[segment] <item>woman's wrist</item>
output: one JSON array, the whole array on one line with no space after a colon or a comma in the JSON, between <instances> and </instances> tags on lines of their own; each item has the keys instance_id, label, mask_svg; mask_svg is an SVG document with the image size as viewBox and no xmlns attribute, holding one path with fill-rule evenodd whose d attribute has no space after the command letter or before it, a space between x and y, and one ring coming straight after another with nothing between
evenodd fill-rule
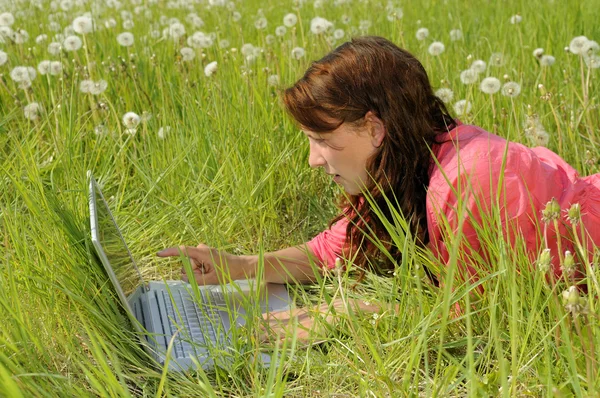
<instances>
[{"instance_id":1,"label":"woman's wrist","mask_svg":"<svg viewBox=\"0 0 600 398\"><path fill-rule=\"evenodd\" d=\"M254 255L242 255L238 257L239 263L237 267L236 267L239 272L241 277L250 279L255 277L258 263L258 256Z\"/></svg>"}]
</instances>

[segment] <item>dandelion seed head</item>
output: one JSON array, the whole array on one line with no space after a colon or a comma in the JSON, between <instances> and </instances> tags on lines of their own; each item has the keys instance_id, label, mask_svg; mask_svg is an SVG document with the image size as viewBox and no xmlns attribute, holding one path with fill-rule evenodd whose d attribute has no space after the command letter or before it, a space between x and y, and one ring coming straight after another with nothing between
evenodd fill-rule
<instances>
[{"instance_id":1,"label":"dandelion seed head","mask_svg":"<svg viewBox=\"0 0 600 398\"><path fill-rule=\"evenodd\" d=\"M222 49L230 47L230 43L229 40L225 39L221 39L219 42L219 48L223 48Z\"/></svg>"},{"instance_id":2,"label":"dandelion seed head","mask_svg":"<svg viewBox=\"0 0 600 398\"><path fill-rule=\"evenodd\" d=\"M521 90L521 86L517 83L515 82L509 81L502 86L502 94L505 96L512 98L516 97L520 94Z\"/></svg>"},{"instance_id":3,"label":"dandelion seed head","mask_svg":"<svg viewBox=\"0 0 600 398\"><path fill-rule=\"evenodd\" d=\"M124 20L122 24L122 28L126 30L130 30L134 28L135 24L134 24L133 20L129 19L125 20Z\"/></svg>"},{"instance_id":4,"label":"dandelion seed head","mask_svg":"<svg viewBox=\"0 0 600 398\"><path fill-rule=\"evenodd\" d=\"M185 35L186 31L185 27L182 23L178 22L175 22L170 25L168 29L168 34L172 39L176 41L184 35Z\"/></svg>"},{"instance_id":5,"label":"dandelion seed head","mask_svg":"<svg viewBox=\"0 0 600 398\"><path fill-rule=\"evenodd\" d=\"M424 41L429 35L429 31L428 29L423 27L418 29L415 35L417 40L422 41Z\"/></svg>"},{"instance_id":6,"label":"dandelion seed head","mask_svg":"<svg viewBox=\"0 0 600 398\"><path fill-rule=\"evenodd\" d=\"M443 43L438 41L434 41L436 42L431 43L428 49L429 54L433 56L438 56L442 54L445 50L445 47Z\"/></svg>"},{"instance_id":7,"label":"dandelion seed head","mask_svg":"<svg viewBox=\"0 0 600 398\"><path fill-rule=\"evenodd\" d=\"M58 55L60 52L61 48L61 44L57 42L50 42L47 49L51 55Z\"/></svg>"},{"instance_id":8,"label":"dandelion seed head","mask_svg":"<svg viewBox=\"0 0 600 398\"><path fill-rule=\"evenodd\" d=\"M501 88L501 84L500 80L494 77L486 77L481 81L480 88L481 91L486 94L493 94L497 93L500 89Z\"/></svg>"},{"instance_id":9,"label":"dandelion seed head","mask_svg":"<svg viewBox=\"0 0 600 398\"><path fill-rule=\"evenodd\" d=\"M496 52L498 53L493 53L490 58L489 63L490 65L495 67L499 67L504 65L504 56L502 53Z\"/></svg>"},{"instance_id":10,"label":"dandelion seed head","mask_svg":"<svg viewBox=\"0 0 600 398\"><path fill-rule=\"evenodd\" d=\"M4 51L0 51L0 66L5 64L8 60L8 55Z\"/></svg>"},{"instance_id":11,"label":"dandelion seed head","mask_svg":"<svg viewBox=\"0 0 600 398\"><path fill-rule=\"evenodd\" d=\"M466 85L473 84L477 82L478 78L478 74L476 70L472 69L466 69L461 72L460 77L461 82Z\"/></svg>"},{"instance_id":12,"label":"dandelion seed head","mask_svg":"<svg viewBox=\"0 0 600 398\"><path fill-rule=\"evenodd\" d=\"M89 89L90 94L94 95L98 95L102 93L107 89L108 85L107 81L102 79L95 82L91 82L93 83Z\"/></svg>"},{"instance_id":13,"label":"dandelion seed head","mask_svg":"<svg viewBox=\"0 0 600 398\"><path fill-rule=\"evenodd\" d=\"M334 39L338 40L342 39L345 35L345 33L343 29L335 29L333 33L333 35Z\"/></svg>"},{"instance_id":14,"label":"dandelion seed head","mask_svg":"<svg viewBox=\"0 0 600 398\"><path fill-rule=\"evenodd\" d=\"M577 55L583 55L584 48L587 46L589 39L585 36L578 36L574 38L573 38L570 43L568 47L569 51L574 54Z\"/></svg>"},{"instance_id":15,"label":"dandelion seed head","mask_svg":"<svg viewBox=\"0 0 600 398\"><path fill-rule=\"evenodd\" d=\"M592 40L588 40L582 47L581 49L581 53L585 56L590 56L596 53L600 50L600 46L596 41Z\"/></svg>"},{"instance_id":16,"label":"dandelion seed head","mask_svg":"<svg viewBox=\"0 0 600 398\"><path fill-rule=\"evenodd\" d=\"M92 85L93 87L94 82L91 80L87 79L81 81L79 87L80 92L85 93L90 93Z\"/></svg>"},{"instance_id":17,"label":"dandelion seed head","mask_svg":"<svg viewBox=\"0 0 600 398\"><path fill-rule=\"evenodd\" d=\"M600 67L600 57L598 54L594 54L590 56L585 58L585 62L588 67L592 69L596 69Z\"/></svg>"},{"instance_id":18,"label":"dandelion seed head","mask_svg":"<svg viewBox=\"0 0 600 398\"><path fill-rule=\"evenodd\" d=\"M12 13L8 12L4 12L0 14L0 26L11 26L14 24L15 20L15 19Z\"/></svg>"},{"instance_id":19,"label":"dandelion seed head","mask_svg":"<svg viewBox=\"0 0 600 398\"><path fill-rule=\"evenodd\" d=\"M264 16L260 16L262 17L257 18L254 23L255 28L259 30L264 30L267 26L268 22L267 20Z\"/></svg>"},{"instance_id":20,"label":"dandelion seed head","mask_svg":"<svg viewBox=\"0 0 600 398\"><path fill-rule=\"evenodd\" d=\"M454 96L454 95L453 91L449 88L441 88L437 90L436 89L435 95L439 98L445 103L447 104L451 102Z\"/></svg>"},{"instance_id":21,"label":"dandelion seed head","mask_svg":"<svg viewBox=\"0 0 600 398\"><path fill-rule=\"evenodd\" d=\"M133 45L134 43L134 35L130 32L122 32L124 33L120 33L117 37L117 43L122 46L125 47L129 47Z\"/></svg>"},{"instance_id":22,"label":"dandelion seed head","mask_svg":"<svg viewBox=\"0 0 600 398\"><path fill-rule=\"evenodd\" d=\"M48 60L42 60L38 65L37 69L40 74L41 75L45 75L49 73L50 69L50 61Z\"/></svg>"},{"instance_id":23,"label":"dandelion seed head","mask_svg":"<svg viewBox=\"0 0 600 398\"><path fill-rule=\"evenodd\" d=\"M522 22L522 16L520 14L516 14L510 17L510 23L513 24L518 24Z\"/></svg>"},{"instance_id":24,"label":"dandelion seed head","mask_svg":"<svg viewBox=\"0 0 600 398\"><path fill-rule=\"evenodd\" d=\"M388 11L387 20L391 22L393 22L402 19L404 14L403 13L403 9L401 8L394 8Z\"/></svg>"},{"instance_id":25,"label":"dandelion seed head","mask_svg":"<svg viewBox=\"0 0 600 398\"><path fill-rule=\"evenodd\" d=\"M140 123L141 119L139 115L133 112L128 112L123 115L122 121L124 125L127 129L136 129Z\"/></svg>"},{"instance_id":26,"label":"dandelion seed head","mask_svg":"<svg viewBox=\"0 0 600 398\"><path fill-rule=\"evenodd\" d=\"M182 57L182 60L186 62L192 61L195 57L196 54L195 53L193 49L189 47L184 47L180 49L180 53Z\"/></svg>"},{"instance_id":27,"label":"dandelion seed head","mask_svg":"<svg viewBox=\"0 0 600 398\"><path fill-rule=\"evenodd\" d=\"M210 77L216 73L217 69L217 61L213 61L206 65L204 69L204 73L206 77Z\"/></svg>"},{"instance_id":28,"label":"dandelion seed head","mask_svg":"<svg viewBox=\"0 0 600 398\"><path fill-rule=\"evenodd\" d=\"M269 86L278 86L280 82L280 79L278 75L277 74L273 74L268 77L267 82Z\"/></svg>"},{"instance_id":29,"label":"dandelion seed head","mask_svg":"<svg viewBox=\"0 0 600 398\"><path fill-rule=\"evenodd\" d=\"M542 48L536 48L532 53L535 58L541 58L544 53L544 49Z\"/></svg>"},{"instance_id":30,"label":"dandelion seed head","mask_svg":"<svg viewBox=\"0 0 600 398\"><path fill-rule=\"evenodd\" d=\"M544 67L547 67L553 65L555 62L555 57L551 55L542 55L540 59L540 65Z\"/></svg>"},{"instance_id":31,"label":"dandelion seed head","mask_svg":"<svg viewBox=\"0 0 600 398\"><path fill-rule=\"evenodd\" d=\"M35 69L32 67L22 66L18 66L11 69L10 76L13 81L17 83L30 82L35 78L37 74Z\"/></svg>"},{"instance_id":32,"label":"dandelion seed head","mask_svg":"<svg viewBox=\"0 0 600 398\"><path fill-rule=\"evenodd\" d=\"M79 50L82 46L82 41L80 37L75 35L70 35L72 36L67 36L64 40L62 46L63 47L65 51L75 51Z\"/></svg>"},{"instance_id":33,"label":"dandelion seed head","mask_svg":"<svg viewBox=\"0 0 600 398\"><path fill-rule=\"evenodd\" d=\"M287 32L287 28L283 25L276 27L275 31L275 35L280 37L284 36Z\"/></svg>"},{"instance_id":34,"label":"dandelion seed head","mask_svg":"<svg viewBox=\"0 0 600 398\"><path fill-rule=\"evenodd\" d=\"M36 44L41 44L49 39L47 34L41 34L37 36L35 40Z\"/></svg>"},{"instance_id":35,"label":"dandelion seed head","mask_svg":"<svg viewBox=\"0 0 600 398\"><path fill-rule=\"evenodd\" d=\"M311 26L310 28L312 33L316 35L319 35L324 33L330 29L333 28L333 24L331 22L324 18L320 17L316 17L311 20Z\"/></svg>"},{"instance_id":36,"label":"dandelion seed head","mask_svg":"<svg viewBox=\"0 0 600 398\"><path fill-rule=\"evenodd\" d=\"M22 44L26 43L29 39L29 34L26 30L22 29L18 29L13 32L12 39L13 40L15 44Z\"/></svg>"},{"instance_id":37,"label":"dandelion seed head","mask_svg":"<svg viewBox=\"0 0 600 398\"><path fill-rule=\"evenodd\" d=\"M297 14L289 13L283 17L283 23L286 27L290 28L296 25L298 19L296 15Z\"/></svg>"},{"instance_id":38,"label":"dandelion seed head","mask_svg":"<svg viewBox=\"0 0 600 398\"><path fill-rule=\"evenodd\" d=\"M474 70L478 73L482 73L486 71L487 65L485 61L481 60L476 60L474 61L473 61L470 67L470 69Z\"/></svg>"},{"instance_id":39,"label":"dandelion seed head","mask_svg":"<svg viewBox=\"0 0 600 398\"><path fill-rule=\"evenodd\" d=\"M453 107L456 114L460 116L462 116L466 115L470 113L472 108L472 105L470 101L468 103L466 99L463 99L456 102Z\"/></svg>"},{"instance_id":40,"label":"dandelion seed head","mask_svg":"<svg viewBox=\"0 0 600 398\"><path fill-rule=\"evenodd\" d=\"M84 16L79 16L74 19L72 23L72 27L74 31L75 32L79 34L85 34L90 33L93 31L93 27L94 27L93 21L90 17Z\"/></svg>"},{"instance_id":41,"label":"dandelion seed head","mask_svg":"<svg viewBox=\"0 0 600 398\"><path fill-rule=\"evenodd\" d=\"M300 47L294 47L291 52L291 57L297 60L298 60L304 57L305 56L305 52L304 48Z\"/></svg>"},{"instance_id":42,"label":"dandelion seed head","mask_svg":"<svg viewBox=\"0 0 600 398\"><path fill-rule=\"evenodd\" d=\"M39 103L35 102L31 102L23 108L24 114L24 115L28 120L35 121L39 119L40 115L43 111L42 107Z\"/></svg>"}]
</instances>

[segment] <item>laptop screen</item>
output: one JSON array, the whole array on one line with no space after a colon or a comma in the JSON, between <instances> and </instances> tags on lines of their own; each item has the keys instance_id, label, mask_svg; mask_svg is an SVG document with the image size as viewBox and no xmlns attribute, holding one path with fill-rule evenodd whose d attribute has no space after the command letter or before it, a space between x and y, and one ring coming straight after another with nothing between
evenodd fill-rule
<instances>
[{"instance_id":1,"label":"laptop screen","mask_svg":"<svg viewBox=\"0 0 600 398\"><path fill-rule=\"evenodd\" d=\"M97 183L92 177L90 183L91 193L90 204L91 208L95 208L95 221L92 213L92 229L93 239L100 245L109 264L104 267L111 268L122 290L126 297L131 295L143 282L141 275L104 198ZM95 229L94 222L96 223Z\"/></svg>"}]
</instances>

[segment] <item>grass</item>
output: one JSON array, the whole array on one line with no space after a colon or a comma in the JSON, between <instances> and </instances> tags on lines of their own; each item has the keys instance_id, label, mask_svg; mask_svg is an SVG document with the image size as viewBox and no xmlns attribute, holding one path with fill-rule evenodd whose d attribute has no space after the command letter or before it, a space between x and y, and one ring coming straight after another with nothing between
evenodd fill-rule
<instances>
[{"instance_id":1,"label":"grass","mask_svg":"<svg viewBox=\"0 0 600 398\"><path fill-rule=\"evenodd\" d=\"M404 18L389 23L383 1L323 2L321 9L305 3L297 11L292 3L234 3L243 19L236 23L227 7L192 5L206 26L198 29L228 40L231 47L222 49L216 45L198 52L193 62L181 63L178 49L187 44L150 36L149 30L166 28L159 16L180 18L189 35L196 30L186 20L186 9L169 8L167 1L139 5L124 1L122 10L107 8L102 1L74 5L69 11L53 10L48 1L3 3L17 18L13 27L28 30L30 38L24 45L5 40L0 48L8 54L8 62L0 67L0 396L596 396L599 390L597 290L588 290L588 314L574 317L563 306L562 291L568 287L564 282L553 287L532 266L519 241L513 246L506 243L495 224L500 214L494 214L479 233L492 257L484 278L485 294L477 294L477 286L459 283L436 289L423 279L422 264L451 275L461 262L457 244L448 269L417 250L406 236L402 216L389 221L395 243L403 247L404 257L395 274L383 279L370 274L354 288L355 274L326 275L313 285L293 288L300 304L328 302L333 298L395 303L397 310L340 315L335 325L323 325L325 343L306 348L292 337L275 347L278 365L267 370L251 359L266 346L260 342L256 318L233 338L234 350L217 355L223 361L215 372L168 373L153 364L136 342L101 266L95 259L89 239L86 170L94 170L128 243L148 279L179 278L179 261L160 261L153 254L164 247L202 242L237 254L274 250L306 241L324 228L335 213L332 198L338 192L320 172L308 169L307 157L309 145L281 110L276 88L267 84L268 76L278 73L282 88L299 78L311 61L325 54L332 44L310 33L310 18L324 16L349 35L358 33L362 18L373 21L368 33L382 35L407 48L423 62L435 87L447 86L454 90L455 100L469 98L473 111L462 118L515 141L529 143L522 130L527 114L537 114L551 136L548 146L585 175L599 172L598 70L583 68L581 59L562 50L575 35L600 40L599 10L595 1L422 2L419 5L403 3ZM114 17L119 26L87 34L85 48L51 57L45 49L53 35L48 23L55 20L63 28L89 10L99 25ZM476 59L488 61L492 53L503 52L506 62L500 67L489 66L486 74L503 80L504 75L523 86L521 95L513 99L482 94L477 86L463 86L457 77ZM22 90L8 76L15 65L35 66L44 59L62 60L64 73L60 76L37 76L29 90ZM136 6L144 7L134 16L135 45L130 48L118 47L115 35L126 30L121 28L123 10L134 12ZM267 34L272 33L287 12L296 12L301 19L296 28L267 45ZM77 90L82 78L106 79L109 89L96 98ZM152 115L138 127L135 135L126 134L121 118L128 110ZM535 47L555 56L557 64L543 70L531 54ZM43 105L44 111L35 123L24 118L23 106L34 100ZM247 65L240 51L244 42L263 48L255 62ZM436 59L426 52L431 40L443 41L447 50ZM253 28L260 7L269 24L264 32ZM430 37L424 44L414 38L418 27L429 27ZM218 61L217 75L207 78L202 69L208 62ZM451 43L449 29L461 28L465 39ZM305 47L305 59L290 59L291 48ZM35 44L35 36L46 32L51 38L43 44ZM509 24L510 15L521 13L523 21L516 25ZM164 140L156 135L160 127L171 127ZM465 310L452 317L456 302Z\"/></svg>"}]
</instances>

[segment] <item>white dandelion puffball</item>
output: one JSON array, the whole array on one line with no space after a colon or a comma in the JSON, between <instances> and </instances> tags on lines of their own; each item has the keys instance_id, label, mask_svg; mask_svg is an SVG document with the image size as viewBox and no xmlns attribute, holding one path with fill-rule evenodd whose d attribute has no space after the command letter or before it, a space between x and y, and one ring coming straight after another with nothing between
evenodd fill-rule
<instances>
[{"instance_id":1,"label":"white dandelion puffball","mask_svg":"<svg viewBox=\"0 0 600 398\"><path fill-rule=\"evenodd\" d=\"M540 65L546 67L553 65L555 62L555 57L551 55L543 55L540 59Z\"/></svg>"},{"instance_id":2,"label":"white dandelion puffball","mask_svg":"<svg viewBox=\"0 0 600 398\"><path fill-rule=\"evenodd\" d=\"M222 48L226 48L230 47L230 44L229 40L225 39L221 39L219 42L219 47Z\"/></svg>"},{"instance_id":3,"label":"white dandelion puffball","mask_svg":"<svg viewBox=\"0 0 600 398\"><path fill-rule=\"evenodd\" d=\"M23 108L24 114L24 116L28 119L32 121L36 121L39 117L43 110L40 104L36 102L32 102L27 105Z\"/></svg>"},{"instance_id":4,"label":"white dandelion puffball","mask_svg":"<svg viewBox=\"0 0 600 398\"><path fill-rule=\"evenodd\" d=\"M75 32L79 34L85 34L89 33L93 31L93 21L90 17L84 16L80 16L76 18L75 18L72 23L72 27Z\"/></svg>"},{"instance_id":5,"label":"white dandelion puffball","mask_svg":"<svg viewBox=\"0 0 600 398\"><path fill-rule=\"evenodd\" d=\"M280 81L280 79L278 75L277 74L273 74L268 77L267 82L269 86L278 86Z\"/></svg>"},{"instance_id":6,"label":"white dandelion puffball","mask_svg":"<svg viewBox=\"0 0 600 398\"><path fill-rule=\"evenodd\" d=\"M391 22L402 19L404 14L403 13L403 9L401 8L395 8L390 10L387 16L387 20Z\"/></svg>"},{"instance_id":7,"label":"white dandelion puffball","mask_svg":"<svg viewBox=\"0 0 600 398\"><path fill-rule=\"evenodd\" d=\"M522 16L518 14L511 16L510 21L511 24L517 24L521 22L522 22Z\"/></svg>"},{"instance_id":8,"label":"white dandelion puffball","mask_svg":"<svg viewBox=\"0 0 600 398\"><path fill-rule=\"evenodd\" d=\"M296 25L296 24L298 20L297 15L292 13L287 13L283 18L283 23L286 27L290 28Z\"/></svg>"},{"instance_id":9,"label":"white dandelion puffball","mask_svg":"<svg viewBox=\"0 0 600 398\"><path fill-rule=\"evenodd\" d=\"M22 29L18 29L13 32L12 39L16 44L23 44L28 41L29 37L29 33L26 31Z\"/></svg>"},{"instance_id":10,"label":"white dandelion puffball","mask_svg":"<svg viewBox=\"0 0 600 398\"><path fill-rule=\"evenodd\" d=\"M461 30L459 29L452 29L449 34L450 34L450 37L451 41L457 41L462 39L463 38L463 34Z\"/></svg>"},{"instance_id":11,"label":"white dandelion puffball","mask_svg":"<svg viewBox=\"0 0 600 398\"><path fill-rule=\"evenodd\" d=\"M4 51L0 51L0 66L5 64L8 60L8 56Z\"/></svg>"},{"instance_id":12,"label":"white dandelion puffball","mask_svg":"<svg viewBox=\"0 0 600 398\"><path fill-rule=\"evenodd\" d=\"M254 23L255 28L259 30L264 30L267 26L268 22L267 20L264 16L260 16L262 17L257 18Z\"/></svg>"},{"instance_id":13,"label":"white dandelion puffball","mask_svg":"<svg viewBox=\"0 0 600 398\"><path fill-rule=\"evenodd\" d=\"M372 25L372 22L369 20L361 20L359 24L359 29L361 32L365 32L369 30L369 29Z\"/></svg>"},{"instance_id":14,"label":"white dandelion puffball","mask_svg":"<svg viewBox=\"0 0 600 398\"><path fill-rule=\"evenodd\" d=\"M585 58L585 60L586 66L587 66L592 69L596 69L600 67L600 56L596 54L594 54L590 56Z\"/></svg>"},{"instance_id":15,"label":"white dandelion puffball","mask_svg":"<svg viewBox=\"0 0 600 398\"><path fill-rule=\"evenodd\" d=\"M281 25L281 26L276 27L275 32L276 36L280 36L279 37L283 36L287 33L287 29L285 26Z\"/></svg>"},{"instance_id":16,"label":"white dandelion puffball","mask_svg":"<svg viewBox=\"0 0 600 398\"><path fill-rule=\"evenodd\" d=\"M533 145L547 147L549 142L550 137L549 133L543 130L539 130L534 133L530 138L530 139L533 143Z\"/></svg>"},{"instance_id":17,"label":"white dandelion puffball","mask_svg":"<svg viewBox=\"0 0 600 398\"><path fill-rule=\"evenodd\" d=\"M292 58L298 60L304 57L305 56L305 52L304 48L300 47L296 47L292 49L291 54Z\"/></svg>"},{"instance_id":18,"label":"white dandelion puffball","mask_svg":"<svg viewBox=\"0 0 600 398\"><path fill-rule=\"evenodd\" d=\"M600 46L597 42L592 40L588 40L583 46L581 50L582 50L582 54L585 56L590 56L596 53L600 50Z\"/></svg>"},{"instance_id":19,"label":"white dandelion puffball","mask_svg":"<svg viewBox=\"0 0 600 398\"><path fill-rule=\"evenodd\" d=\"M504 65L504 55L501 53L493 53L490 58L489 63L490 65L495 67L499 67Z\"/></svg>"},{"instance_id":20,"label":"white dandelion puffball","mask_svg":"<svg viewBox=\"0 0 600 398\"><path fill-rule=\"evenodd\" d=\"M422 41L424 41L429 35L429 31L428 29L423 27L418 29L415 36L416 36L417 40Z\"/></svg>"},{"instance_id":21,"label":"white dandelion puffball","mask_svg":"<svg viewBox=\"0 0 600 398\"><path fill-rule=\"evenodd\" d=\"M237 11L233 11L231 15L233 21L236 22L240 21L242 17L241 13Z\"/></svg>"},{"instance_id":22,"label":"white dandelion puffball","mask_svg":"<svg viewBox=\"0 0 600 398\"><path fill-rule=\"evenodd\" d=\"M184 35L186 31L184 25L178 22L175 22L170 25L168 29L168 34L173 40L177 40Z\"/></svg>"},{"instance_id":23,"label":"white dandelion puffball","mask_svg":"<svg viewBox=\"0 0 600 398\"><path fill-rule=\"evenodd\" d=\"M241 47L240 52L245 56L253 55L255 54L255 50L256 48L250 43L246 43Z\"/></svg>"},{"instance_id":24,"label":"white dandelion puffball","mask_svg":"<svg viewBox=\"0 0 600 398\"><path fill-rule=\"evenodd\" d=\"M516 97L520 94L521 90L521 86L517 83L512 81L505 83L502 87L502 94L505 96L512 98Z\"/></svg>"},{"instance_id":25,"label":"white dandelion puffball","mask_svg":"<svg viewBox=\"0 0 600 398\"><path fill-rule=\"evenodd\" d=\"M44 34L41 34L37 36L35 40L36 44L41 44L47 40L48 39L48 35Z\"/></svg>"},{"instance_id":26,"label":"white dandelion puffball","mask_svg":"<svg viewBox=\"0 0 600 398\"><path fill-rule=\"evenodd\" d=\"M466 69L461 72L460 77L461 82L466 85L473 84L477 82L478 78L478 74L476 70L472 69Z\"/></svg>"},{"instance_id":27,"label":"white dandelion puffball","mask_svg":"<svg viewBox=\"0 0 600 398\"><path fill-rule=\"evenodd\" d=\"M338 40L342 39L345 35L345 33L343 29L335 29L333 33L333 37L337 40Z\"/></svg>"},{"instance_id":28,"label":"white dandelion puffball","mask_svg":"<svg viewBox=\"0 0 600 398\"><path fill-rule=\"evenodd\" d=\"M47 51L52 55L58 55L60 52L61 48L61 44L57 42L51 42L48 46Z\"/></svg>"},{"instance_id":29,"label":"white dandelion puffball","mask_svg":"<svg viewBox=\"0 0 600 398\"><path fill-rule=\"evenodd\" d=\"M463 116L471 112L472 106L470 100L468 103L466 99L463 99L456 102L453 107L456 114L460 116Z\"/></svg>"},{"instance_id":30,"label":"white dandelion puffball","mask_svg":"<svg viewBox=\"0 0 600 398\"><path fill-rule=\"evenodd\" d=\"M443 102L447 104L451 102L454 96L454 94L452 90L448 88L439 88L435 93L435 95L443 101Z\"/></svg>"},{"instance_id":31,"label":"white dandelion puffball","mask_svg":"<svg viewBox=\"0 0 600 398\"><path fill-rule=\"evenodd\" d=\"M45 75L49 73L50 69L50 61L48 60L42 60L38 65L37 69L40 74L41 75Z\"/></svg>"},{"instance_id":32,"label":"white dandelion puffball","mask_svg":"<svg viewBox=\"0 0 600 398\"><path fill-rule=\"evenodd\" d=\"M204 73L206 77L211 77L217 70L217 61L213 61L206 65L204 69Z\"/></svg>"},{"instance_id":33,"label":"white dandelion puffball","mask_svg":"<svg viewBox=\"0 0 600 398\"><path fill-rule=\"evenodd\" d=\"M536 48L532 53L533 56L539 59L540 58L541 58L544 53L544 49L542 48Z\"/></svg>"},{"instance_id":34,"label":"white dandelion puffball","mask_svg":"<svg viewBox=\"0 0 600 398\"><path fill-rule=\"evenodd\" d=\"M193 49L189 47L184 47L180 49L180 53L182 57L182 60L186 62L191 61L194 59L196 54L195 53Z\"/></svg>"},{"instance_id":35,"label":"white dandelion puffball","mask_svg":"<svg viewBox=\"0 0 600 398\"><path fill-rule=\"evenodd\" d=\"M94 82L91 80L87 79L81 81L79 87L80 92L85 93L90 93L92 85L93 87Z\"/></svg>"},{"instance_id":36,"label":"white dandelion puffball","mask_svg":"<svg viewBox=\"0 0 600 398\"><path fill-rule=\"evenodd\" d=\"M311 20L311 24L310 28L312 33L316 35L318 35L324 33L328 30L333 27L332 23L326 19L321 17L316 17Z\"/></svg>"},{"instance_id":37,"label":"white dandelion puffball","mask_svg":"<svg viewBox=\"0 0 600 398\"><path fill-rule=\"evenodd\" d=\"M546 131L539 118L537 114L527 115L524 126L524 131L525 135L532 144L536 146L547 146L550 136Z\"/></svg>"},{"instance_id":38,"label":"white dandelion puffball","mask_svg":"<svg viewBox=\"0 0 600 398\"><path fill-rule=\"evenodd\" d=\"M164 140L169 133L170 135L171 127L169 126L166 126L162 127L158 130L157 135L159 139Z\"/></svg>"},{"instance_id":39,"label":"white dandelion puffball","mask_svg":"<svg viewBox=\"0 0 600 398\"><path fill-rule=\"evenodd\" d=\"M265 41L267 45L271 45L276 42L276 37L274 35L270 34L269 34L265 36Z\"/></svg>"},{"instance_id":40,"label":"white dandelion puffball","mask_svg":"<svg viewBox=\"0 0 600 398\"><path fill-rule=\"evenodd\" d=\"M471 64L470 68L478 73L482 73L486 71L487 65L484 60L476 60Z\"/></svg>"},{"instance_id":41,"label":"white dandelion puffball","mask_svg":"<svg viewBox=\"0 0 600 398\"><path fill-rule=\"evenodd\" d=\"M0 26L12 26L15 20L13 14L9 12L5 12L1 14L0 15Z\"/></svg>"},{"instance_id":42,"label":"white dandelion puffball","mask_svg":"<svg viewBox=\"0 0 600 398\"><path fill-rule=\"evenodd\" d=\"M583 55L583 52L584 48L589 40L586 36L578 36L574 38L570 41L569 47L569 51L574 54L579 55Z\"/></svg>"},{"instance_id":43,"label":"white dandelion puffball","mask_svg":"<svg viewBox=\"0 0 600 398\"><path fill-rule=\"evenodd\" d=\"M433 56L437 56L441 55L444 51L445 47L443 43L438 41L434 41L436 42L431 43L428 49L429 54Z\"/></svg>"},{"instance_id":44,"label":"white dandelion puffball","mask_svg":"<svg viewBox=\"0 0 600 398\"><path fill-rule=\"evenodd\" d=\"M37 74L34 68L30 67L22 66L17 66L10 71L10 76L13 81L17 83L30 82L35 78Z\"/></svg>"},{"instance_id":45,"label":"white dandelion puffball","mask_svg":"<svg viewBox=\"0 0 600 398\"><path fill-rule=\"evenodd\" d=\"M117 36L117 41L119 45L126 47L132 46L134 42L134 35L130 32L123 32Z\"/></svg>"},{"instance_id":46,"label":"white dandelion puffball","mask_svg":"<svg viewBox=\"0 0 600 398\"><path fill-rule=\"evenodd\" d=\"M108 83L104 80L102 79L95 82L91 82L93 83L90 88L89 92L93 95L98 95L102 93L107 89L108 85Z\"/></svg>"},{"instance_id":47,"label":"white dandelion puffball","mask_svg":"<svg viewBox=\"0 0 600 398\"><path fill-rule=\"evenodd\" d=\"M82 46L82 41L80 37L75 35L72 35L65 38L62 45L65 51L75 51L79 50Z\"/></svg>"},{"instance_id":48,"label":"white dandelion puffball","mask_svg":"<svg viewBox=\"0 0 600 398\"><path fill-rule=\"evenodd\" d=\"M128 112L123 116L122 121L124 125L127 129L135 129L140 124L141 120L140 116L137 114L133 112Z\"/></svg>"},{"instance_id":49,"label":"white dandelion puffball","mask_svg":"<svg viewBox=\"0 0 600 398\"><path fill-rule=\"evenodd\" d=\"M128 19L128 20L123 21L122 26L123 29L128 30L132 30L135 25L133 21L133 20Z\"/></svg>"},{"instance_id":50,"label":"white dandelion puffball","mask_svg":"<svg viewBox=\"0 0 600 398\"><path fill-rule=\"evenodd\" d=\"M500 89L501 88L501 84L500 80L494 77L485 77L481 82L480 86L480 90L484 93L489 94L493 94L497 93Z\"/></svg>"}]
</instances>

